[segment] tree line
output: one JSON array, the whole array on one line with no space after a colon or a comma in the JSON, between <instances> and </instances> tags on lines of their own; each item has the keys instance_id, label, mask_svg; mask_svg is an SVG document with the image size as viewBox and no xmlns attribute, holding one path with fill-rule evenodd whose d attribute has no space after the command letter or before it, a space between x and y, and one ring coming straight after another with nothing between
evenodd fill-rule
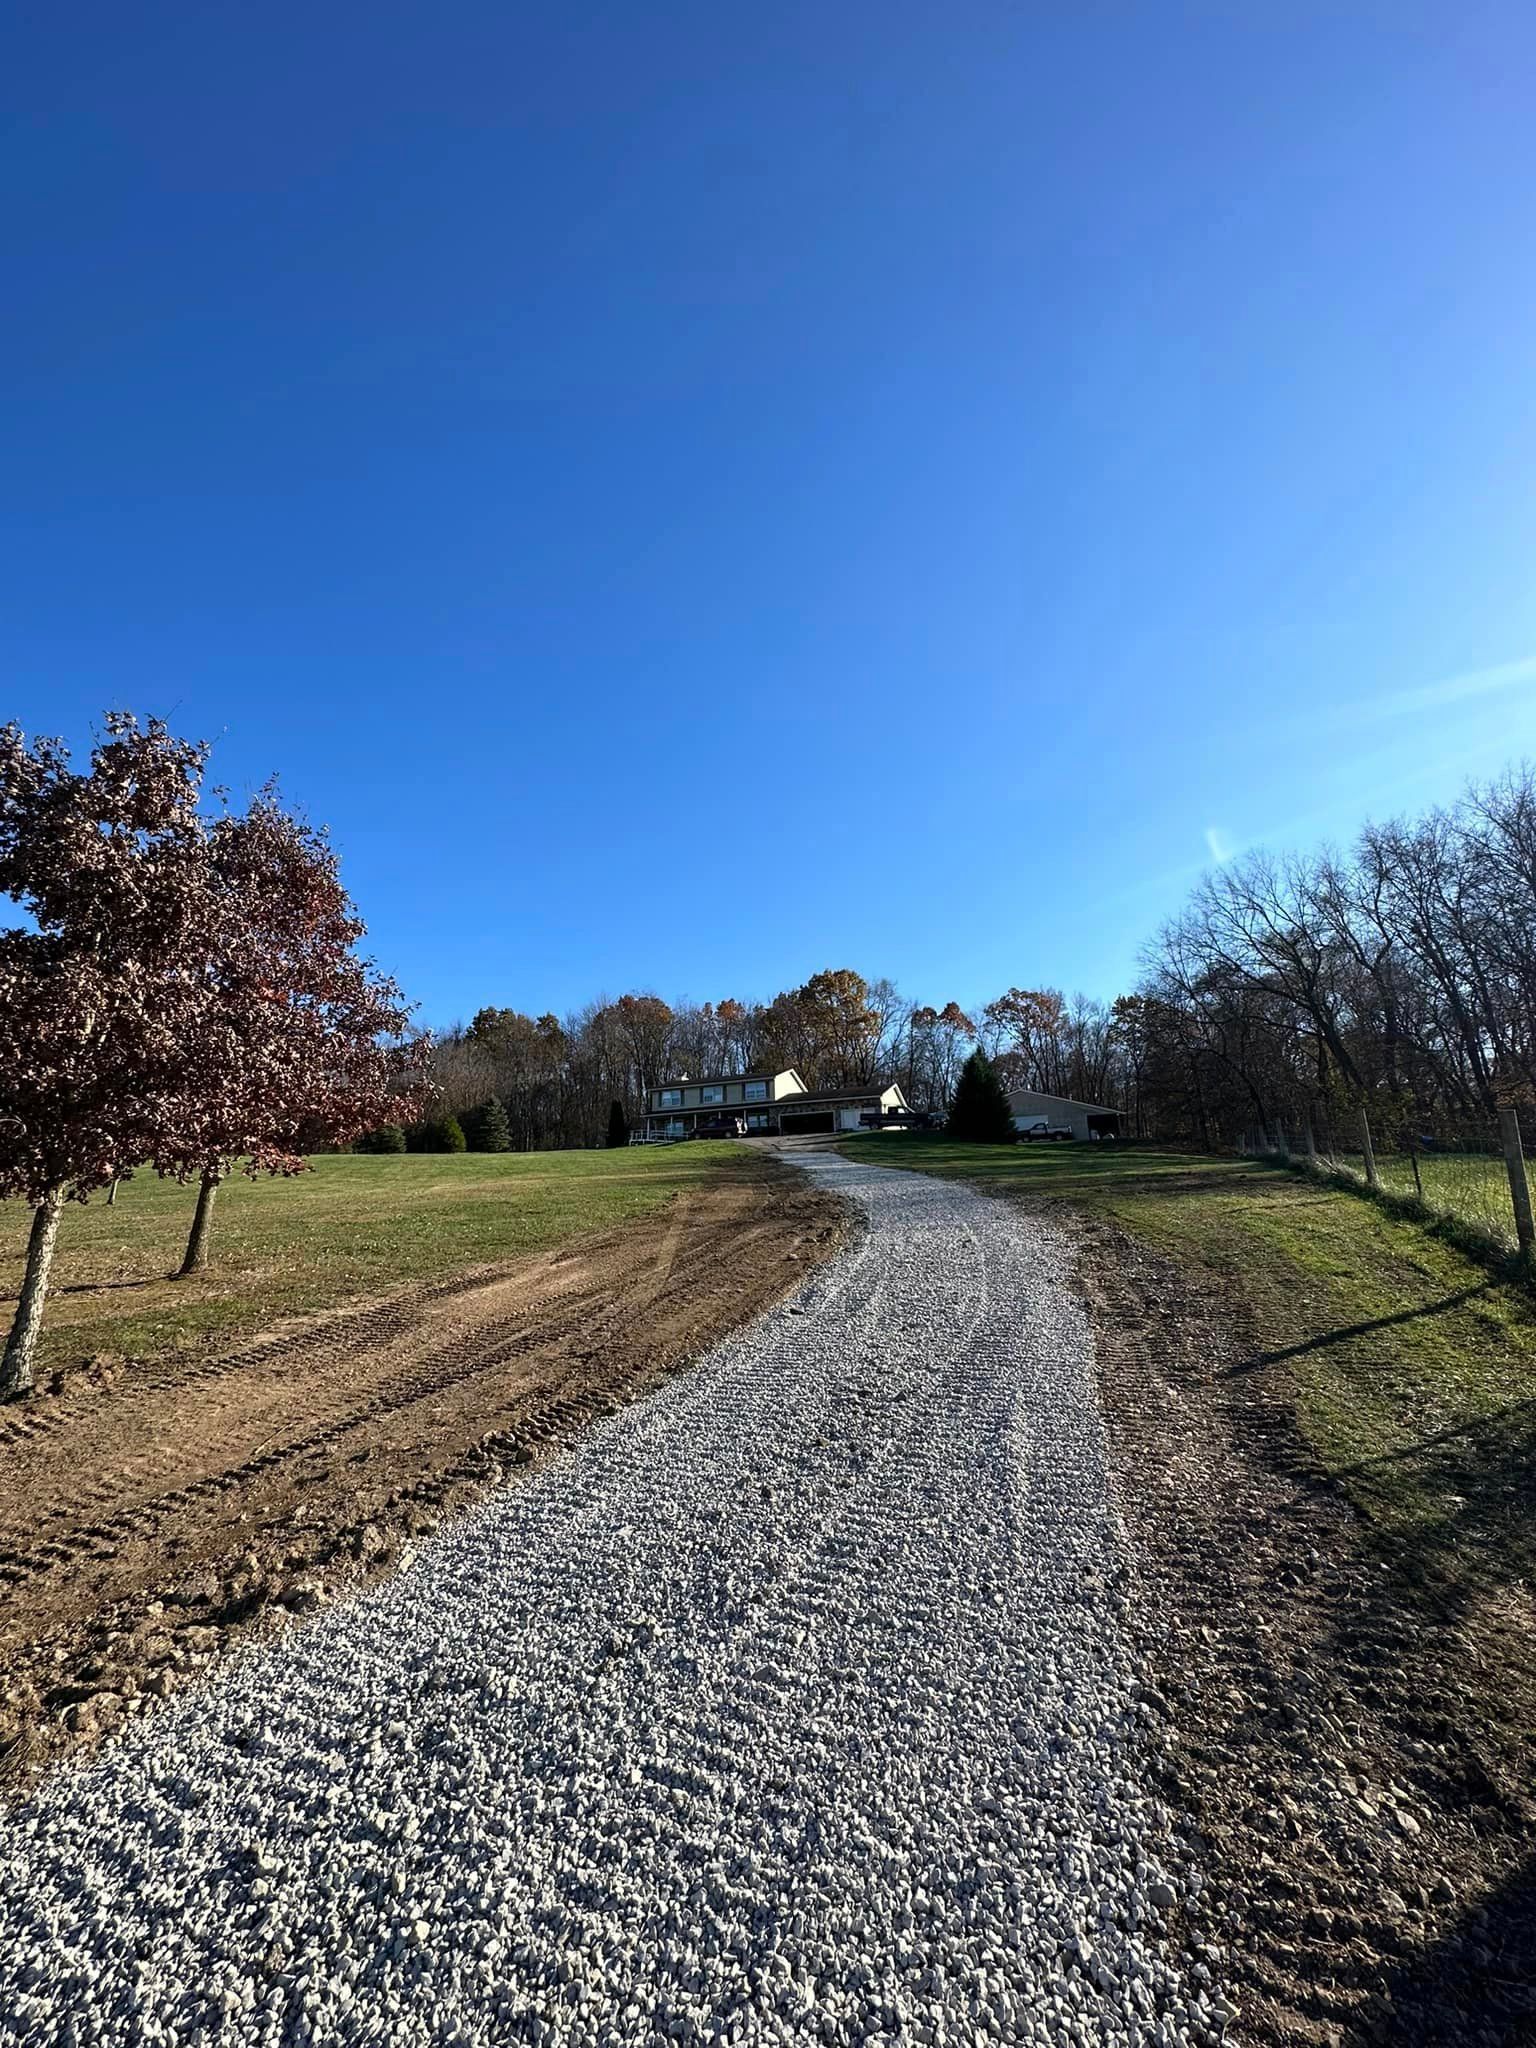
<instances>
[{"instance_id":1,"label":"tree line","mask_svg":"<svg viewBox=\"0 0 1536 2048\"><path fill-rule=\"evenodd\" d=\"M812 1090L900 1082L914 1109L948 1110L965 1059L979 1049L1006 1088L1023 1087L1120 1109L1129 1135L1223 1149L1251 1132L1293 1131L1374 1104L1383 1117L1483 1119L1536 1093L1536 784L1521 768L1417 819L1364 827L1352 848L1279 859L1258 851L1214 870L1148 948L1139 986L1107 1003L1048 987L1013 986L970 1015L958 1005L907 1001L891 980L833 968L769 999L669 1003L650 991L597 1000L564 1017L488 1007L439 1036L436 1073L444 1107L462 1113L496 1096L517 1149L602 1143L616 1101L631 1120L660 1080L795 1066Z\"/></svg>"},{"instance_id":2,"label":"tree line","mask_svg":"<svg viewBox=\"0 0 1536 2048\"><path fill-rule=\"evenodd\" d=\"M0 729L0 888L26 920L0 933L0 1198L25 1201L34 1210L21 1290L0 1370L0 1399L28 1391L63 1205L86 1200L143 1167L196 1188L182 1276L205 1266L217 1188L239 1162L249 1174L296 1174L319 1147L344 1143L419 1099L427 1083L426 1041L411 1035L400 989L355 950L364 934L324 834L285 809L273 784L237 813L204 788L209 749L124 713L110 715L83 771L57 739L28 740L15 724Z\"/></svg>"},{"instance_id":3,"label":"tree line","mask_svg":"<svg viewBox=\"0 0 1536 2048\"><path fill-rule=\"evenodd\" d=\"M1462 1123L1489 1130L1499 1112L1536 1097L1536 784L1528 767L1468 788L1458 801L1414 819L1365 826L1351 848L1279 858L1258 851L1211 873L1155 942L1144 986L1124 1015L1123 1086L1155 1129L1218 1146L1251 1129L1272 1137L1364 1107L1384 1119Z\"/></svg>"},{"instance_id":4,"label":"tree line","mask_svg":"<svg viewBox=\"0 0 1536 2048\"><path fill-rule=\"evenodd\" d=\"M438 1110L461 1121L494 1100L505 1114L510 1143L516 1150L598 1145L643 1113L650 1090L685 1073L697 1077L794 1067L812 1091L901 1080L914 1103L947 1102L976 1028L953 1001L940 1008L905 1003L892 983L845 968L824 970L770 1000L667 1001L651 991L595 1000L562 1017L491 1006L435 1035L435 1071Z\"/></svg>"},{"instance_id":5,"label":"tree line","mask_svg":"<svg viewBox=\"0 0 1536 2048\"><path fill-rule=\"evenodd\" d=\"M437 1118L479 1115L492 1100L503 1113L514 1150L596 1145L610 1140L616 1104L626 1124L642 1113L650 1090L681 1076L726 1076L794 1067L812 1092L899 1082L914 1109L948 1110L966 1059L980 1047L1006 1086L1029 1086L1099 1101L1118 1080L1119 1027L1116 1009L1079 997L1069 1002L1058 991L1011 989L972 1018L953 999L938 1005L904 999L892 980L845 967L825 969L768 1000L668 1001L651 991L597 999L564 1016L489 1007L435 1035Z\"/></svg>"}]
</instances>

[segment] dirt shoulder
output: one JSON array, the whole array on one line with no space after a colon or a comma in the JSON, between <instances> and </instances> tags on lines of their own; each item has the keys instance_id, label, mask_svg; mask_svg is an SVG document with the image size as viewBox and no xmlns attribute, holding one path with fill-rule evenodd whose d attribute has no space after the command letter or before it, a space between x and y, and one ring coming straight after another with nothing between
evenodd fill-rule
<instances>
[{"instance_id":1,"label":"dirt shoulder","mask_svg":"<svg viewBox=\"0 0 1536 2048\"><path fill-rule=\"evenodd\" d=\"M188 1684L235 1643L313 1609L343 1588L392 1571L409 1540L578 1435L593 1418L641 1394L777 1298L843 1241L845 1213L831 1196L766 1158L721 1183L688 1190L641 1219L533 1257L474 1270L279 1328L231 1353L70 1379L58 1395L0 1414L0 1781L14 1790L65 1749L85 1744Z\"/></svg>"},{"instance_id":2,"label":"dirt shoulder","mask_svg":"<svg viewBox=\"0 0 1536 2048\"><path fill-rule=\"evenodd\" d=\"M1536 1690L1525 1640L1502 1634L1498 1614L1448 1610L1316 1466L1298 1429L1288 1364L1263 1350L1239 1284L1156 1256L1112 1221L1075 1214L1081 1286L1092 1315L1117 1494L1140 1565L1145 1644L1170 1738L1166 1792L1198 1827L1229 1949L1223 1967L1243 2013L1235 2035L1249 2044L1536 2042Z\"/></svg>"}]
</instances>

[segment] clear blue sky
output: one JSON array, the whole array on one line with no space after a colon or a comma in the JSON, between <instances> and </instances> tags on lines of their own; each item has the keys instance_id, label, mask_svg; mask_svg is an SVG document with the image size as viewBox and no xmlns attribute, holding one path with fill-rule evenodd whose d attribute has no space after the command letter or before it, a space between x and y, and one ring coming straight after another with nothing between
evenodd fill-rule
<instances>
[{"instance_id":1,"label":"clear blue sky","mask_svg":"<svg viewBox=\"0 0 1536 2048\"><path fill-rule=\"evenodd\" d=\"M1364 813L1417 807L1536 745L1536 127L1536 17L1525 4L846 5L157 4L41 8L12 21L1 83L7 204L0 356L0 714L83 743L103 707L157 711L216 744L221 778L243 792L271 773L336 836L379 957L438 1022L490 1001L558 1009L595 991L765 995L829 963L892 973L914 997L979 1001L1014 981L1113 994L1213 850L1344 835Z\"/></svg>"}]
</instances>

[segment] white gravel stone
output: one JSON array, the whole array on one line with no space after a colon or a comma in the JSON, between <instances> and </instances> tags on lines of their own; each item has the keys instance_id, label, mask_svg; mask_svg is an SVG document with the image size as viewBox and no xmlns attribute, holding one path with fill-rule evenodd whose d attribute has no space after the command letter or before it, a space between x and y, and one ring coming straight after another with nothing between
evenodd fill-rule
<instances>
[{"instance_id":1,"label":"white gravel stone","mask_svg":"<svg viewBox=\"0 0 1536 2048\"><path fill-rule=\"evenodd\" d=\"M954 1185L812 1155L807 1168L860 1203L868 1229L797 1294L654 1397L603 1420L579 1449L440 1533L392 1583L241 1659L119 1738L90 1765L62 1770L0 1826L0 2039L40 2043L544 2043L559 2048L645 2043L1207 2043L1229 2008L1197 2005L1151 1901L1171 1886L1169 1818L1138 1779L1136 1699L1120 1627L1128 1574L1109 1500L1087 1325L1067 1286L1068 1250L1045 1226Z\"/></svg>"}]
</instances>

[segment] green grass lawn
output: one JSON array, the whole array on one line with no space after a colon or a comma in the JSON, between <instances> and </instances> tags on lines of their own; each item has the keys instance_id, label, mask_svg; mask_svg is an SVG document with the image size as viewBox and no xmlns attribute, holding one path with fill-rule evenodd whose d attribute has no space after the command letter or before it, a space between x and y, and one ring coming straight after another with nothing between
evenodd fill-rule
<instances>
[{"instance_id":1,"label":"green grass lawn","mask_svg":"<svg viewBox=\"0 0 1536 2048\"><path fill-rule=\"evenodd\" d=\"M104 1352L134 1358L228 1342L290 1314L323 1308L412 1281L535 1252L642 1215L688 1187L742 1168L743 1149L726 1143L702 1142L608 1151L486 1155L325 1156L313 1159L310 1172L287 1180L232 1178L217 1195L210 1273L188 1281L173 1280L191 1220L196 1191L142 1172L123 1185L112 1208L100 1197L67 1208L61 1227L40 1360L43 1370ZM7 1315L19 1286L30 1212L13 1203L0 1205L0 1287Z\"/></svg>"},{"instance_id":2,"label":"green grass lawn","mask_svg":"<svg viewBox=\"0 0 1536 2048\"><path fill-rule=\"evenodd\" d=\"M1284 1369L1294 1384L1297 1421L1319 1464L1342 1485L1412 1571L1449 1592L1498 1589L1525 1601L1536 1565L1531 1509L1536 1462L1536 1297L1526 1285L1500 1279L1415 1223L1399 1220L1364 1198L1255 1161L1107 1146L972 1147L914 1134L849 1140L842 1149L852 1158L959 1177L1028 1200L1061 1201L1106 1217L1186 1269L1219 1279L1242 1299L1258 1348L1237 1370Z\"/></svg>"},{"instance_id":3,"label":"green grass lawn","mask_svg":"<svg viewBox=\"0 0 1536 2048\"><path fill-rule=\"evenodd\" d=\"M1446 1215L1475 1225L1512 1252L1516 1245L1515 1226L1507 1168L1502 1157L1486 1154L1420 1154L1416 1185L1412 1160L1400 1151L1377 1151L1378 1179L1385 1190L1405 1198L1421 1198L1427 1206ZM1365 1160L1361 1153L1338 1153L1335 1163L1365 1179Z\"/></svg>"}]
</instances>

